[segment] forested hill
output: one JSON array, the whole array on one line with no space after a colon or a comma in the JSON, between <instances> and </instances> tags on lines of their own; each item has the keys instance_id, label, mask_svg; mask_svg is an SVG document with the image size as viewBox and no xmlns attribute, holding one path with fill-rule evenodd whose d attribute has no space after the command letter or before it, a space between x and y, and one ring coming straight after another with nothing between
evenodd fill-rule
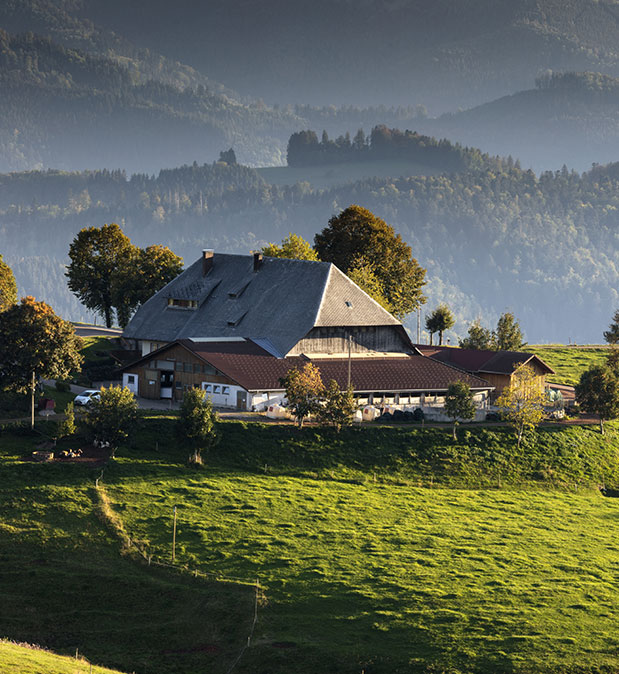
<instances>
[{"instance_id":1,"label":"forested hill","mask_svg":"<svg viewBox=\"0 0 619 674\"><path fill-rule=\"evenodd\" d=\"M191 65L240 92L278 103L306 102L316 105L397 105L426 104L431 114L467 108L526 88L544 69L596 71L619 77L619 9L615 0L362 0L211 0L199 3L194 0L80 0L75 13L126 36L135 43L153 49Z\"/></svg>"},{"instance_id":2,"label":"forested hill","mask_svg":"<svg viewBox=\"0 0 619 674\"><path fill-rule=\"evenodd\" d=\"M593 163L605 163L619 160L619 79L593 72L549 73L537 78L535 87L456 114L448 114L434 120L417 120L416 127L420 130L483 148L490 153L517 156L525 166L531 166L537 170L546 170L566 165L581 171L590 168Z\"/></svg>"},{"instance_id":3,"label":"forested hill","mask_svg":"<svg viewBox=\"0 0 619 674\"><path fill-rule=\"evenodd\" d=\"M60 168L122 167L129 171L156 172L161 166L216 159L220 151L234 145L240 161L259 164L281 163L280 147L285 147L285 139L303 123L293 114L256 105L246 105L203 86L180 88L158 80L144 80L119 61L91 55L32 34L12 35L0 30L0 171L52 166Z\"/></svg>"},{"instance_id":4,"label":"forested hill","mask_svg":"<svg viewBox=\"0 0 619 674\"><path fill-rule=\"evenodd\" d=\"M155 178L142 175L126 178L122 172L68 173L50 172L0 176L0 252L15 271L21 291L51 301L60 312L75 318L86 316L66 290L62 267L70 242L81 227L117 221L136 244L165 243L191 263L204 247L245 253L269 241L279 241L292 230L311 240L331 216L352 203L363 205L394 226L412 246L415 257L428 269L428 310L445 300L459 317L454 332L463 336L468 322L478 317L491 326L506 308L520 317L527 341L598 342L614 306L619 306L619 164L598 168L583 175L566 171L536 175L505 163L495 168L450 174L392 179L370 179L327 190L315 190L308 183L287 187L268 185L255 171L241 166L195 165L163 171Z\"/></svg>"}]
</instances>

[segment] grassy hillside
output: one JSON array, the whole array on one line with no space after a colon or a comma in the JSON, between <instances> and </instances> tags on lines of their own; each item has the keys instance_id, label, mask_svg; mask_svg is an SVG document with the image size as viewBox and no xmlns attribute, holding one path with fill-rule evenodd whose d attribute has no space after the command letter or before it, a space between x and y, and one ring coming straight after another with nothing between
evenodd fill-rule
<instances>
[{"instance_id":1,"label":"grassy hillside","mask_svg":"<svg viewBox=\"0 0 619 674\"><path fill-rule=\"evenodd\" d=\"M536 354L555 370L555 374L547 377L549 382L571 385L577 384L583 372L593 366L604 363L609 352L609 346L583 346L585 347L558 345L532 345L525 348L526 351Z\"/></svg>"},{"instance_id":2,"label":"grassy hillside","mask_svg":"<svg viewBox=\"0 0 619 674\"><path fill-rule=\"evenodd\" d=\"M18 674L78 674L114 674L118 671L94 665L90 669L90 663L81 658L62 656L53 653L30 645L18 644L7 641L0 640L0 671Z\"/></svg>"},{"instance_id":3,"label":"grassy hillside","mask_svg":"<svg viewBox=\"0 0 619 674\"><path fill-rule=\"evenodd\" d=\"M451 443L448 430L378 428L337 433L231 422L220 424L221 442L201 470L186 468L187 450L176 446L173 418L156 415L145 418L134 449L123 449L105 471L103 486L127 533L157 559L171 560L172 507L178 506L177 564L263 585L255 636L235 672L449 672L610 672L617 668L614 597L619 589L616 503L588 487L603 479L614 485L619 471L619 425L610 423L606 441L593 428L547 429L520 455L515 452L513 437L503 430L460 433L467 442ZM144 564L119 554L119 544L97 516L98 502L92 481L99 472L68 464L41 465L24 462L21 457L35 439L5 431L0 436L0 593L3 598L0 632L6 638L39 644L70 655L77 649L92 661L136 673L226 672L247 639L254 611L251 587L209 582ZM486 488L446 488L486 484Z\"/></svg>"},{"instance_id":4,"label":"grassy hillside","mask_svg":"<svg viewBox=\"0 0 619 674\"><path fill-rule=\"evenodd\" d=\"M341 437L314 431L287 434L253 425L225 424L221 446L201 473L185 468L183 450L168 449L159 427L159 450L126 452L107 473L106 490L127 528L155 554L170 555L169 523L173 506L178 506L177 552L192 567L253 579L259 577L268 601L260 611L257 638L238 671L359 672L457 671L478 672L603 672L618 667L614 626L619 617L611 601L618 588L616 502L593 492L522 490L419 488L405 468L432 443L445 472L465 473L472 464L461 464L433 432L402 433L393 429L345 434ZM569 454L582 456L594 450L594 444L576 444L595 433L589 429L541 434L549 474L570 464ZM501 431L483 435L488 452L500 452L498 443L511 444ZM612 443L597 446L617 461L618 429L615 424ZM370 452L374 454L375 471L367 469ZM254 462L254 469L232 468ZM405 441L408 451L395 451Z\"/></svg>"},{"instance_id":5,"label":"grassy hillside","mask_svg":"<svg viewBox=\"0 0 619 674\"><path fill-rule=\"evenodd\" d=\"M253 593L250 588L205 581L138 564L120 553L119 543L102 524L98 516L94 479L101 471L68 464L50 465L22 462L22 455L33 448L36 438L5 433L0 434L0 592L2 599L0 618L0 635L19 642L36 643L61 654L74 655L77 648L90 661L129 672L188 672L231 664L246 640L253 607Z\"/></svg>"}]
</instances>

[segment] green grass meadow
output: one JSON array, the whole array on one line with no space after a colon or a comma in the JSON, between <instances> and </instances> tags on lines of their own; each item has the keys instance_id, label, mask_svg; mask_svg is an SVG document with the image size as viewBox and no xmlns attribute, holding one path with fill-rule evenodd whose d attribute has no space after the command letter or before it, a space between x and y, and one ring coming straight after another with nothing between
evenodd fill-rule
<instances>
[{"instance_id":1,"label":"green grass meadow","mask_svg":"<svg viewBox=\"0 0 619 674\"><path fill-rule=\"evenodd\" d=\"M547 377L549 382L575 386L579 381L581 374L588 369L596 365L600 365L605 362L609 352L609 346L590 346L586 347L557 345L533 345L525 347L526 351L536 354L555 370L555 374Z\"/></svg>"},{"instance_id":2,"label":"green grass meadow","mask_svg":"<svg viewBox=\"0 0 619 674\"><path fill-rule=\"evenodd\" d=\"M189 569L182 573L145 564L125 551L109 526L102 522L94 479L100 472L73 465L40 465L22 461L24 450L35 439L6 431L0 434L0 597L0 637L42 645L67 656L78 650L95 663L135 673L227 672L249 635L255 596L251 583L260 581L258 619L251 644L232 671L237 672L363 672L591 673L611 674L619 669L619 500L601 497L597 484L619 486L619 423L610 423L604 440L595 428L543 429L520 455L507 428L460 431L460 442L452 443L449 429L352 429L341 432L236 422L219 423L220 444L206 456L203 470L186 466L188 451L175 442L174 418L153 414L144 419L137 441L129 448L121 448L104 473L103 488L129 536L157 560L171 562L173 507L177 507L176 566ZM247 586L192 577L191 569L246 581Z\"/></svg>"},{"instance_id":3,"label":"green grass meadow","mask_svg":"<svg viewBox=\"0 0 619 674\"><path fill-rule=\"evenodd\" d=\"M19 672L21 674L118 674L118 670L113 670L94 665L90 668L90 663L79 657L60 656L51 652L27 645L14 643L0 640L0 671L7 673Z\"/></svg>"}]
</instances>

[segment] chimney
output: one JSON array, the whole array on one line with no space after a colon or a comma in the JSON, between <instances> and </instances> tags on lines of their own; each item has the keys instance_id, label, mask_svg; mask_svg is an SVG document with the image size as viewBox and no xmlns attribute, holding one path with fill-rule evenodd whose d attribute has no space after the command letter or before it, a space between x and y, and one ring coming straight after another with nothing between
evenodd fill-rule
<instances>
[{"instance_id":1,"label":"chimney","mask_svg":"<svg viewBox=\"0 0 619 674\"><path fill-rule=\"evenodd\" d=\"M256 272L258 271L262 264L263 258L263 254L260 252L253 252L253 271Z\"/></svg>"},{"instance_id":2,"label":"chimney","mask_svg":"<svg viewBox=\"0 0 619 674\"><path fill-rule=\"evenodd\" d=\"M213 264L214 249L204 249L202 252L202 275L206 276L212 268Z\"/></svg>"}]
</instances>

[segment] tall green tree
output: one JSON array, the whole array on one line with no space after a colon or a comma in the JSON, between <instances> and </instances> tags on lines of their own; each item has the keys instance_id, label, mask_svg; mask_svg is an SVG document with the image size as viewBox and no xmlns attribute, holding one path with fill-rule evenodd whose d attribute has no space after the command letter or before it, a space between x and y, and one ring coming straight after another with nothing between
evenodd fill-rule
<instances>
[{"instance_id":1,"label":"tall green tree","mask_svg":"<svg viewBox=\"0 0 619 674\"><path fill-rule=\"evenodd\" d=\"M3 260L2 255L0 255L0 312L6 310L17 302L17 287L14 275L11 268Z\"/></svg>"},{"instance_id":2,"label":"tall green tree","mask_svg":"<svg viewBox=\"0 0 619 674\"><path fill-rule=\"evenodd\" d=\"M514 314L510 312L506 312L500 316L497 323L497 327L494 336L494 348L497 350L517 351L524 345L524 341L522 332L519 323L515 318Z\"/></svg>"},{"instance_id":3,"label":"tall green tree","mask_svg":"<svg viewBox=\"0 0 619 674\"><path fill-rule=\"evenodd\" d=\"M609 330L604 332L604 337L606 342L613 345L619 344L619 308L615 313L612 320L611 324L609 326Z\"/></svg>"},{"instance_id":4,"label":"tall green tree","mask_svg":"<svg viewBox=\"0 0 619 674\"><path fill-rule=\"evenodd\" d=\"M211 400L202 389L194 387L185 392L181 406L180 415L178 423L178 436L193 450L193 458L199 462L203 451L215 445L218 439L215 426L217 419L217 415L213 408Z\"/></svg>"},{"instance_id":5,"label":"tall green tree","mask_svg":"<svg viewBox=\"0 0 619 674\"><path fill-rule=\"evenodd\" d=\"M174 253L167 247L159 245L153 245L144 249L134 248L131 255L132 262L129 269L118 269L114 277L113 304L116 310L119 325L124 328L130 320L132 314L139 305L144 303L159 290L181 273L183 269L183 259Z\"/></svg>"},{"instance_id":6,"label":"tall green tree","mask_svg":"<svg viewBox=\"0 0 619 674\"><path fill-rule=\"evenodd\" d=\"M582 409L589 413L598 415L600 419L600 429L603 436L604 432L604 421L619 417L619 369L610 359L607 364L595 366L582 373L580 380L575 389L576 393L576 399Z\"/></svg>"},{"instance_id":7,"label":"tall green tree","mask_svg":"<svg viewBox=\"0 0 619 674\"><path fill-rule=\"evenodd\" d=\"M304 419L309 415L318 413L321 408L321 402L325 389L319 368L308 362L302 369L295 368L290 370L282 380L286 394L286 398L299 427L302 428Z\"/></svg>"},{"instance_id":8,"label":"tall green tree","mask_svg":"<svg viewBox=\"0 0 619 674\"><path fill-rule=\"evenodd\" d=\"M479 320L475 320L470 326L468 332L467 337L459 341L459 347L467 349L489 350L493 348L493 335L491 330L483 327Z\"/></svg>"},{"instance_id":9,"label":"tall green tree","mask_svg":"<svg viewBox=\"0 0 619 674\"><path fill-rule=\"evenodd\" d=\"M441 304L426 317L425 326L430 334L430 342L432 345L433 334L437 332L439 333L439 345L442 345L443 341L443 332L454 326L455 319L452 313L445 304Z\"/></svg>"},{"instance_id":10,"label":"tall green tree","mask_svg":"<svg viewBox=\"0 0 619 674\"><path fill-rule=\"evenodd\" d=\"M333 426L339 434L342 427L351 425L353 421L353 417L355 410L354 389L351 383L346 390L341 390L339 386L335 380L330 380L324 391L323 398L323 404L318 411L318 419L324 424Z\"/></svg>"},{"instance_id":11,"label":"tall green tree","mask_svg":"<svg viewBox=\"0 0 619 674\"><path fill-rule=\"evenodd\" d=\"M445 404L444 406L446 415L453 420L453 439L457 440L456 431L456 427L459 420L471 420L475 418L476 408L474 401L474 397L469 385L465 382L457 381L451 383L448 388L445 398Z\"/></svg>"},{"instance_id":12,"label":"tall green tree","mask_svg":"<svg viewBox=\"0 0 619 674\"><path fill-rule=\"evenodd\" d=\"M526 431L533 431L539 424L543 417L544 394L540 386L539 379L534 369L528 365L521 365L512 376L512 382L510 386L505 388L497 401L497 405L501 410L503 417L512 424L516 432L518 450Z\"/></svg>"},{"instance_id":13,"label":"tall green tree","mask_svg":"<svg viewBox=\"0 0 619 674\"><path fill-rule=\"evenodd\" d=\"M86 307L104 315L107 327L111 327L115 310L119 325L124 328L137 308L182 271L183 259L164 246L155 245L142 249L134 246L118 225L113 223L99 228L93 227L82 229L72 243L69 252L71 262L67 269L68 286Z\"/></svg>"},{"instance_id":14,"label":"tall green tree","mask_svg":"<svg viewBox=\"0 0 619 674\"><path fill-rule=\"evenodd\" d=\"M113 455L118 447L129 440L136 430L138 418L138 407L136 399L128 388L123 387L102 388L100 398L93 401L83 422L90 436L97 441L109 444Z\"/></svg>"},{"instance_id":15,"label":"tall green tree","mask_svg":"<svg viewBox=\"0 0 619 674\"><path fill-rule=\"evenodd\" d=\"M308 242L300 236L289 232L289 236L283 239L281 245L270 243L262 248L261 251L265 256L281 258L285 258L316 261L318 260L318 255L309 242Z\"/></svg>"},{"instance_id":16,"label":"tall green tree","mask_svg":"<svg viewBox=\"0 0 619 674\"><path fill-rule=\"evenodd\" d=\"M338 215L331 218L327 227L315 236L315 249L320 259L334 264L345 273L349 272L361 258L373 265L375 273L381 285L382 294L392 307L394 316L402 318L426 301L422 292L426 270L413 258L411 249L394 230L391 226L368 210L357 205L351 205Z\"/></svg>"},{"instance_id":17,"label":"tall green tree","mask_svg":"<svg viewBox=\"0 0 619 674\"><path fill-rule=\"evenodd\" d=\"M65 379L69 377L72 371L79 369L83 361L80 351L82 344L81 339L75 335L73 325L56 315L51 307L43 302L38 302L32 297L24 297L21 301L3 312L0 322L0 371L4 387L19 391L28 390L31 386L34 372L35 379L41 378Z\"/></svg>"},{"instance_id":18,"label":"tall green tree","mask_svg":"<svg viewBox=\"0 0 619 674\"><path fill-rule=\"evenodd\" d=\"M69 255L71 261L67 269L68 287L86 307L104 316L107 327L112 327L114 304L118 290L118 270L131 270L135 255L135 250L130 241L117 224L113 223L104 225L100 228L95 227L85 228L80 231L70 246Z\"/></svg>"},{"instance_id":19,"label":"tall green tree","mask_svg":"<svg viewBox=\"0 0 619 674\"><path fill-rule=\"evenodd\" d=\"M358 258L349 270L347 274L350 279L386 310L391 313L395 313L393 307L383 292L383 286L376 272L374 264L363 258Z\"/></svg>"}]
</instances>

